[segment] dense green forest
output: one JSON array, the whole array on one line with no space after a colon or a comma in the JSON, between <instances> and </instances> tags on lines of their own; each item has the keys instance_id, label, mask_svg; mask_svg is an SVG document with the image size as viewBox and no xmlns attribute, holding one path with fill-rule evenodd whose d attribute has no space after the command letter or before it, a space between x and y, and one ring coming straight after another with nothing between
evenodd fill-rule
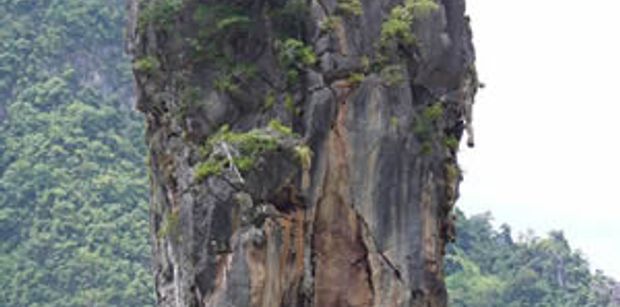
<instances>
[{"instance_id":1,"label":"dense green forest","mask_svg":"<svg viewBox=\"0 0 620 307\"><path fill-rule=\"evenodd\" d=\"M536 237L533 233L522 234L516 241L508 225L502 225L498 231L492 227L490 214L477 215L467 218L459 210L457 220L457 242L450 246L445 262L448 288L452 306L504 306L511 307L530 306L553 307L558 306L573 307L594 307L619 306L620 302L611 300L613 288L618 286L613 280L599 272L592 274L584 255L579 251L572 250L562 232L554 231L545 238Z\"/></svg>"},{"instance_id":2,"label":"dense green forest","mask_svg":"<svg viewBox=\"0 0 620 307\"><path fill-rule=\"evenodd\" d=\"M130 62L123 52L124 0L0 0L0 141L0 306L152 306L154 299L149 265L147 183L142 119L132 110Z\"/></svg>"},{"instance_id":3,"label":"dense green forest","mask_svg":"<svg viewBox=\"0 0 620 307\"><path fill-rule=\"evenodd\" d=\"M151 276L149 268L147 181L142 119L132 108L130 62L123 52L124 0L0 0L0 238L0 306L152 306L154 302ZM495 231L487 214L468 218L459 212L457 242L449 248L446 261L447 281L453 306L610 306L612 280L599 273L592 274L583 255L571 249L561 232L555 232L543 239L531 235L515 241L507 225Z\"/></svg>"}]
</instances>

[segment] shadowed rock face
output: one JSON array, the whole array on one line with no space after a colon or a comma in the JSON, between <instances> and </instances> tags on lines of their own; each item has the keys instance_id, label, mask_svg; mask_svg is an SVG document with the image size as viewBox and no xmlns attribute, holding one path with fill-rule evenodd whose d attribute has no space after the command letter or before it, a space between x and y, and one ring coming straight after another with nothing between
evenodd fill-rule
<instances>
[{"instance_id":1,"label":"shadowed rock face","mask_svg":"<svg viewBox=\"0 0 620 307\"><path fill-rule=\"evenodd\" d=\"M129 0L128 50L133 54L138 98L137 107L146 115L151 175L151 227L154 269L159 306L335 306L447 306L443 277L442 260L445 243L453 238L451 210L456 200L461 177L456 160L456 148L462 135L466 108L459 99L443 99L461 91L466 78L475 78L474 55L464 0L244 0L231 1Z\"/></svg>"}]
</instances>

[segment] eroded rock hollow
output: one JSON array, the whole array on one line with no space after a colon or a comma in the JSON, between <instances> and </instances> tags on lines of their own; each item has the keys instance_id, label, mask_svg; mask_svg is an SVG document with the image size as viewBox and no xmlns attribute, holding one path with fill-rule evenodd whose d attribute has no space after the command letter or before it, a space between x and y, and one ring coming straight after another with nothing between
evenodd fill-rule
<instances>
[{"instance_id":1,"label":"eroded rock hollow","mask_svg":"<svg viewBox=\"0 0 620 307\"><path fill-rule=\"evenodd\" d=\"M465 128L471 125L471 107L477 86L471 33L462 0L129 0L128 48L132 55L138 95L137 107L146 115L151 187L151 230L157 295L159 306L259 306L266 307L289 306L343 307L364 306L447 306L442 269L444 245L453 238L451 211L456 199L461 178L456 155Z\"/></svg>"}]
</instances>

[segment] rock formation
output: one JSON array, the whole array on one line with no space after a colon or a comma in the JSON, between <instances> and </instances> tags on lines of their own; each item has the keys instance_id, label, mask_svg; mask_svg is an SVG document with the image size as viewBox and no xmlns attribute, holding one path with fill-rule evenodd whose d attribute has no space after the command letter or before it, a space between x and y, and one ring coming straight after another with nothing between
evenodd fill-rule
<instances>
[{"instance_id":1,"label":"rock formation","mask_svg":"<svg viewBox=\"0 0 620 307\"><path fill-rule=\"evenodd\" d=\"M463 92L475 95L477 85L471 34L463 0L129 0L128 50L133 54L138 108L146 115L151 187L151 229L157 294L159 306L319 306L447 306L442 269L443 246L453 238L452 212L461 178L456 157L466 118Z\"/></svg>"}]
</instances>

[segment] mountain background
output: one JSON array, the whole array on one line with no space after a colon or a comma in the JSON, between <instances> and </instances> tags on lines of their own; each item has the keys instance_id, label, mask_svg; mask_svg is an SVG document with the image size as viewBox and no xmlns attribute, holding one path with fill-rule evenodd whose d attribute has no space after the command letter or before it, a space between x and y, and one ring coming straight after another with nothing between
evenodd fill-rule
<instances>
[{"instance_id":1,"label":"mountain background","mask_svg":"<svg viewBox=\"0 0 620 307\"><path fill-rule=\"evenodd\" d=\"M155 301L150 264L148 213L148 189L143 119L133 110L131 63L123 51L123 30L125 19L125 0L0 0L0 238L0 306L153 306ZM507 225L493 229L490 215L466 216L459 211L457 222L458 241L449 248L446 263L447 284L453 306L616 306L620 300L618 284L601 272L591 272L584 254L573 250L561 232L553 232L542 239L531 233L515 236Z\"/></svg>"},{"instance_id":2,"label":"mountain background","mask_svg":"<svg viewBox=\"0 0 620 307\"><path fill-rule=\"evenodd\" d=\"M42 0L0 0L0 165L0 306L153 306L155 301L149 263L147 180L143 139L143 120L133 111L131 65L123 50L124 0Z\"/></svg>"}]
</instances>

